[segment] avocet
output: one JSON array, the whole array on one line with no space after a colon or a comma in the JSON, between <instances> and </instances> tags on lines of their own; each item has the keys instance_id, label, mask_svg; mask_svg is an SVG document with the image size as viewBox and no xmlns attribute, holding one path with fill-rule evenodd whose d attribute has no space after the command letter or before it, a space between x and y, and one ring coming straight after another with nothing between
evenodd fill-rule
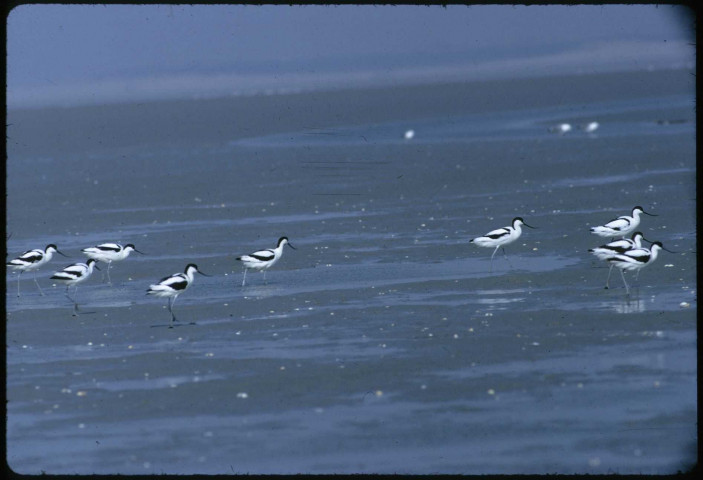
<instances>
[{"instance_id":1,"label":"avocet","mask_svg":"<svg viewBox=\"0 0 703 480\"><path fill-rule=\"evenodd\" d=\"M517 217L513 219L511 226L508 226L491 231L484 235L473 239L469 241L481 247L496 247L491 257L491 272L492 270L492 264L494 256L498 249L517 240L521 235L522 232L521 227L523 225L530 228L535 228L525 223L521 217ZM504 248L503 248L503 252L507 260Z\"/></svg>"},{"instance_id":2,"label":"avocet","mask_svg":"<svg viewBox=\"0 0 703 480\"><path fill-rule=\"evenodd\" d=\"M622 254L629 250L642 248L641 241L646 240L641 232L635 232L630 239L623 238L589 250L589 252L594 254L598 259L607 261L611 257L618 254ZM606 282L605 288L609 289L609 278L615 265L611 264Z\"/></svg>"},{"instance_id":3,"label":"avocet","mask_svg":"<svg viewBox=\"0 0 703 480\"><path fill-rule=\"evenodd\" d=\"M188 264L185 269L184 273L177 273L163 278L156 284L152 284L147 291L147 295L153 295L159 297L168 297L168 309L172 317L169 328L173 328L173 323L177 321L172 309L174 303L178 295L184 292L194 282L194 275L196 272L204 276L210 276L200 271L196 264Z\"/></svg>"},{"instance_id":4,"label":"avocet","mask_svg":"<svg viewBox=\"0 0 703 480\"><path fill-rule=\"evenodd\" d=\"M63 256L67 257L66 255L59 251L55 244L50 244L46 246L45 250L35 249L27 251L18 257L6 263L6 266L19 271L18 276L18 285L17 296L20 297L20 278L22 273L26 271L30 271L34 272L34 280L42 296L43 292L36 279L36 272L40 267L49 262L52 258L54 253L58 253Z\"/></svg>"},{"instance_id":5,"label":"avocet","mask_svg":"<svg viewBox=\"0 0 703 480\"><path fill-rule=\"evenodd\" d=\"M590 229L591 233L595 234L599 236L612 238L620 236L623 237L636 230L640 223L640 214L645 214L651 216L658 216L644 211L640 205L633 208L631 216L621 216L601 226L597 226Z\"/></svg>"},{"instance_id":6,"label":"avocet","mask_svg":"<svg viewBox=\"0 0 703 480\"><path fill-rule=\"evenodd\" d=\"M94 268L100 269L96 266L96 260L90 259L85 263L75 263L68 266L62 270L54 273L50 278L66 285L66 295L74 304L74 317L77 313L78 307L76 300L69 295L69 288L74 285L74 295L76 294L78 284L87 280L93 272Z\"/></svg>"},{"instance_id":7,"label":"avocet","mask_svg":"<svg viewBox=\"0 0 703 480\"><path fill-rule=\"evenodd\" d=\"M108 282L111 283L110 275L109 272L112 261L121 261L127 258L132 251L142 254L132 243L123 246L117 243L104 243L96 246L82 249L82 252L89 258L106 263L108 264L107 271Z\"/></svg>"},{"instance_id":8,"label":"avocet","mask_svg":"<svg viewBox=\"0 0 703 480\"><path fill-rule=\"evenodd\" d=\"M242 284L244 287L247 270L251 268L252 269L262 270L264 274L264 282L266 270L271 267L281 258L284 246L287 245L293 249L296 249L289 241L287 237L280 237L276 248L257 251L248 255L244 255L236 258L236 260L241 261L245 268Z\"/></svg>"},{"instance_id":9,"label":"avocet","mask_svg":"<svg viewBox=\"0 0 703 480\"><path fill-rule=\"evenodd\" d=\"M614 255L608 258L608 261L614 266L620 269L621 275L626 288L627 293L629 294L629 287L625 279L623 270L633 270L637 271L653 263L657 258L659 250L665 250L671 253L675 253L663 247L662 243L657 241L652 244L649 249L643 247L631 249L623 253Z\"/></svg>"}]
</instances>

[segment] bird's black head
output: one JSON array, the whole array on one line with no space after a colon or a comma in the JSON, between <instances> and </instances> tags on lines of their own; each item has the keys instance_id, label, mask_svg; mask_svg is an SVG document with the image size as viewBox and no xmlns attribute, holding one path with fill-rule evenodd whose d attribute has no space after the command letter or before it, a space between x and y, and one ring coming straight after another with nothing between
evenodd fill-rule
<instances>
[{"instance_id":1,"label":"bird's black head","mask_svg":"<svg viewBox=\"0 0 703 480\"><path fill-rule=\"evenodd\" d=\"M284 236L279 238L277 245L279 247L283 244L287 244L290 248L295 249L292 245L287 237Z\"/></svg>"},{"instance_id":2,"label":"bird's black head","mask_svg":"<svg viewBox=\"0 0 703 480\"><path fill-rule=\"evenodd\" d=\"M129 244L125 245L124 249L130 248L134 251L143 255L144 255L144 253L138 250L134 245L135 244Z\"/></svg>"},{"instance_id":3,"label":"bird's black head","mask_svg":"<svg viewBox=\"0 0 703 480\"><path fill-rule=\"evenodd\" d=\"M188 264L185 270L185 273L188 274L188 272L192 269L201 275L206 276L212 276L207 274L206 274L199 270L196 264Z\"/></svg>"},{"instance_id":4,"label":"bird's black head","mask_svg":"<svg viewBox=\"0 0 703 480\"><path fill-rule=\"evenodd\" d=\"M634 212L638 210L642 213L646 215L653 216L657 216L657 215L649 213L645 211L644 210L642 206L637 206L633 208L633 214L634 216Z\"/></svg>"},{"instance_id":5,"label":"bird's black head","mask_svg":"<svg viewBox=\"0 0 703 480\"><path fill-rule=\"evenodd\" d=\"M63 253L64 252L59 251L57 246L54 244L48 244L45 251L49 251L47 250L52 249L57 253L58 253L63 256L68 258L68 256Z\"/></svg>"}]
</instances>

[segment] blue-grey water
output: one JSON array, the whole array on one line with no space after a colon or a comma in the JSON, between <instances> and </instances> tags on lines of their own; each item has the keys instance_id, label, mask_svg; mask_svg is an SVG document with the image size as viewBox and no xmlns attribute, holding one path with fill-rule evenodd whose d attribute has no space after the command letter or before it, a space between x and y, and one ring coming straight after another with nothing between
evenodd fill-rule
<instances>
[{"instance_id":1,"label":"blue-grey water","mask_svg":"<svg viewBox=\"0 0 703 480\"><path fill-rule=\"evenodd\" d=\"M587 100L567 93L559 102L485 106L476 111L446 105L444 115L425 103L439 93L430 86L409 95L402 106L382 104L364 114L348 115L366 94L363 90L337 94L343 107L324 116L325 103L290 112L283 97L269 101L271 125L233 134L214 103L194 103L197 119L157 113L175 111L168 102L151 107L158 132L170 132L188 121L205 133L150 143L125 134L144 106L76 111L76 118L94 115L102 137L70 142L46 126L49 118L69 118L73 111L10 112L7 177L8 258L53 242L72 259L57 257L36 275L46 294L40 297L30 273L23 275L18 299L16 273L7 273L7 460L18 473L176 473L672 473L693 466L697 450L695 123L690 75L677 83L643 72L643 83L660 81L660 92ZM658 217L642 217L641 232L677 253L664 252L637 277L626 273L633 292L627 297L617 270L604 290L607 267L586 252L606 240L589 234L588 228L630 211L637 204ZM98 271L75 292L81 314L74 317L63 287L48 280L53 271L81 258L79 249L105 241L133 242L141 252L111 266L111 287ZM174 304L180 323L170 330L166 301L144 295L148 285L195 262L204 273ZM294 246L266 276L250 271L244 288L237 255L273 246L285 234ZM490 261L492 250L475 247L468 239L509 223L517 215L534 227ZM562 136L548 130L563 121L575 127ZM601 126L590 134L577 127L593 120ZM545 99L556 85L544 78Z\"/></svg>"}]
</instances>

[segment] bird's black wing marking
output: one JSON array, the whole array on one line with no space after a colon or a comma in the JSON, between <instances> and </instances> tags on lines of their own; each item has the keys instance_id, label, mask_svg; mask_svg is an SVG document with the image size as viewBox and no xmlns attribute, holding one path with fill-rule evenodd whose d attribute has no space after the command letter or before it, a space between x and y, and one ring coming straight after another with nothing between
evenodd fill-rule
<instances>
[{"instance_id":1,"label":"bird's black wing marking","mask_svg":"<svg viewBox=\"0 0 703 480\"><path fill-rule=\"evenodd\" d=\"M188 286L188 282L184 279L180 279L168 285L171 289L177 290L183 290Z\"/></svg>"},{"instance_id":2,"label":"bird's black wing marking","mask_svg":"<svg viewBox=\"0 0 703 480\"><path fill-rule=\"evenodd\" d=\"M105 244L103 245L98 245L96 248L102 251L111 252L120 252L121 248L120 247L116 245Z\"/></svg>"},{"instance_id":3,"label":"bird's black wing marking","mask_svg":"<svg viewBox=\"0 0 703 480\"><path fill-rule=\"evenodd\" d=\"M28 251L20 257L18 258L20 259L27 262L34 263L39 261L43 259L44 255L35 251Z\"/></svg>"},{"instance_id":4,"label":"bird's black wing marking","mask_svg":"<svg viewBox=\"0 0 703 480\"><path fill-rule=\"evenodd\" d=\"M269 261L275 257L275 253L271 251L265 252L267 251L261 251L248 255L251 257L261 261Z\"/></svg>"},{"instance_id":5,"label":"bird's black wing marking","mask_svg":"<svg viewBox=\"0 0 703 480\"><path fill-rule=\"evenodd\" d=\"M509 230L503 229L502 230L495 232L490 232L492 233L485 235L489 238L494 239L498 239L509 234Z\"/></svg>"},{"instance_id":6,"label":"bird's black wing marking","mask_svg":"<svg viewBox=\"0 0 703 480\"><path fill-rule=\"evenodd\" d=\"M651 257L650 253L643 251L630 251L630 253L625 253L624 255L629 257L639 262L643 263L647 263Z\"/></svg>"}]
</instances>

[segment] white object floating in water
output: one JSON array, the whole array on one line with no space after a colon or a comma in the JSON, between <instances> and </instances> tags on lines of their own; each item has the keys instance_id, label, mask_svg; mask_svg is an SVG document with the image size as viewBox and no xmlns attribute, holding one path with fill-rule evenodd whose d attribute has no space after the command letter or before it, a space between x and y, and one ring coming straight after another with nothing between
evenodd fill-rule
<instances>
[{"instance_id":1,"label":"white object floating in water","mask_svg":"<svg viewBox=\"0 0 703 480\"><path fill-rule=\"evenodd\" d=\"M405 132L404 137L407 140L409 140L413 138L415 134L414 130L410 129Z\"/></svg>"},{"instance_id":2,"label":"white object floating in water","mask_svg":"<svg viewBox=\"0 0 703 480\"><path fill-rule=\"evenodd\" d=\"M550 128L549 131L553 133L564 134L572 130L572 126L568 123L561 123Z\"/></svg>"},{"instance_id":3,"label":"white object floating in water","mask_svg":"<svg viewBox=\"0 0 703 480\"><path fill-rule=\"evenodd\" d=\"M591 133L598 129L600 125L599 124L599 123L594 121L583 125L582 124L580 128L584 131L588 133Z\"/></svg>"}]
</instances>

